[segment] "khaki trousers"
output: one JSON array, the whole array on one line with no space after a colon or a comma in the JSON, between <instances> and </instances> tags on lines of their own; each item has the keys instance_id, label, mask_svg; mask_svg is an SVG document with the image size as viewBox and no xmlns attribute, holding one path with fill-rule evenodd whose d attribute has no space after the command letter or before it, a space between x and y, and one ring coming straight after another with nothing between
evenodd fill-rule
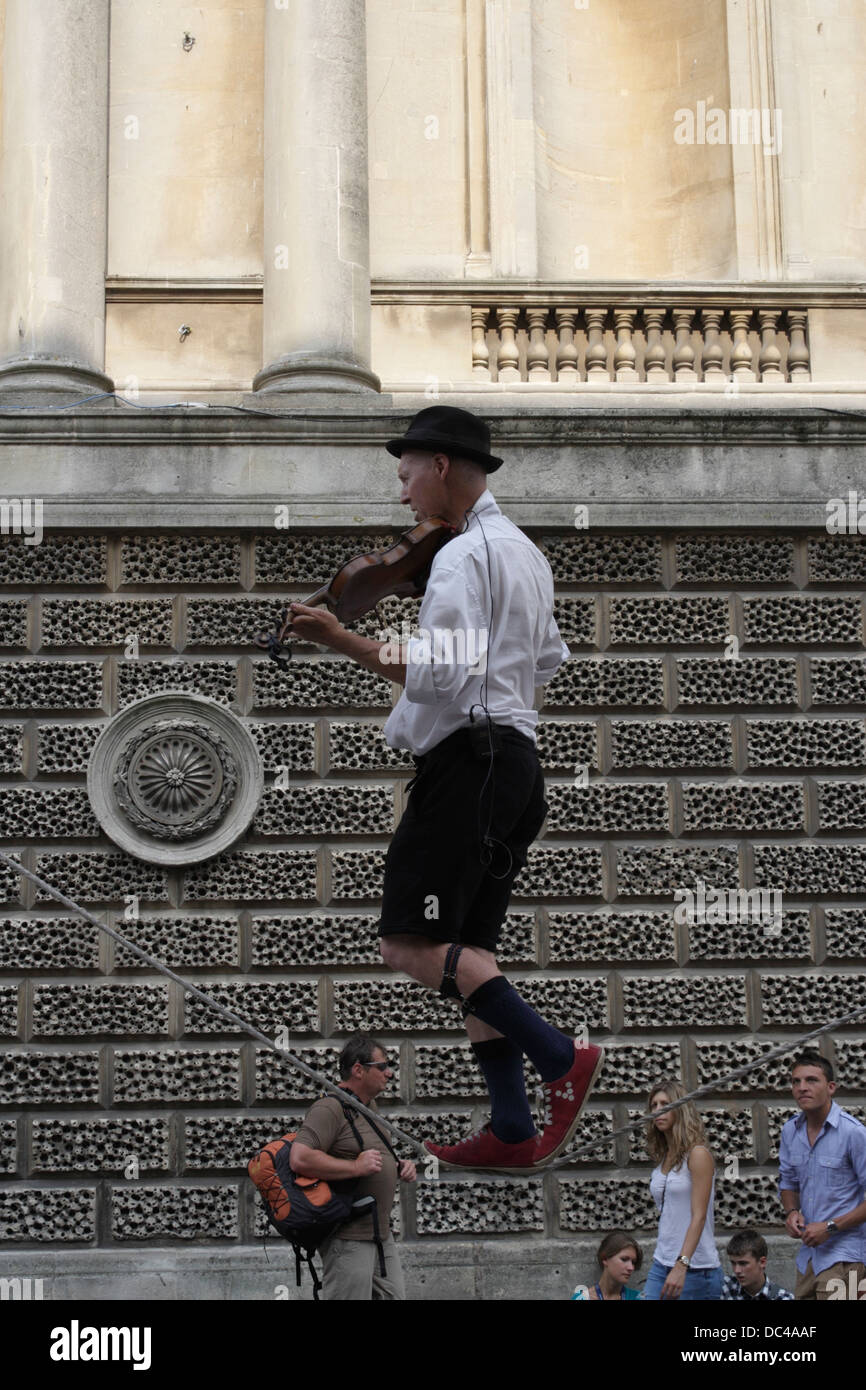
<instances>
[{"instance_id":1,"label":"khaki trousers","mask_svg":"<svg viewBox=\"0 0 866 1390\"><path fill-rule=\"evenodd\" d=\"M348 1240L332 1237L320 1247L324 1268L322 1300L335 1301L405 1300L405 1291L402 1271L393 1235L389 1235L382 1245L387 1275L383 1278L380 1271L378 1248L373 1240Z\"/></svg>"},{"instance_id":2,"label":"khaki trousers","mask_svg":"<svg viewBox=\"0 0 866 1390\"><path fill-rule=\"evenodd\" d=\"M811 1259L805 1272L798 1271L795 1289L795 1300L817 1300L824 1301L844 1299L858 1299L863 1297L866 1290L866 1282L862 1287L858 1287L866 1274L866 1267L863 1263L849 1262L839 1262L814 1275Z\"/></svg>"}]
</instances>

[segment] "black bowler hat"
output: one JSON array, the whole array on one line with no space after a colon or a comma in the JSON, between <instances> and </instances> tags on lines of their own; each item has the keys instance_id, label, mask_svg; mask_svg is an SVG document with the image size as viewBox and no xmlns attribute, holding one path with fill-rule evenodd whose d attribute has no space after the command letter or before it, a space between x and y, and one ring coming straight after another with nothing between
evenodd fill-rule
<instances>
[{"instance_id":1,"label":"black bowler hat","mask_svg":"<svg viewBox=\"0 0 866 1390\"><path fill-rule=\"evenodd\" d=\"M503 459L490 454L490 429L484 421L466 410L447 406L433 406L420 411L412 420L405 435L387 442L385 447L391 455L398 458L407 450L441 452L472 460L482 464L489 474L502 466Z\"/></svg>"}]
</instances>

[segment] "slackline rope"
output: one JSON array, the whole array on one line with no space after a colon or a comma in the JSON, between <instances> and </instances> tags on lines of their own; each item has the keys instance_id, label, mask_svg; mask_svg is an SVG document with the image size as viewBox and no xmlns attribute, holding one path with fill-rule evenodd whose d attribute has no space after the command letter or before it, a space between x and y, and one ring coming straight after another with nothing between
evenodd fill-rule
<instances>
[{"instance_id":1,"label":"slackline rope","mask_svg":"<svg viewBox=\"0 0 866 1390\"><path fill-rule=\"evenodd\" d=\"M433 1155L415 1140L403 1132L380 1112L372 1112L357 1099L352 1092L336 1086L289 1051L281 1047L251 1024L178 975L17 861L0 852L0 861L17 873L27 877L51 896L117 941L150 966L169 978L313 1080L319 1087L349 1104L375 1123L383 1125L420 1157L430 1178L441 1178L460 1172L474 1173L486 1170L449 1168L446 1173L439 1171ZM652 1113L646 1113L604 1136L567 1152L539 1169L539 1174L565 1166L595 1149L608 1146L616 1138L644 1125L648 1120L729 1085L769 1062L798 1050L807 1042L866 1015L866 1005L765 1053L746 1065L708 1083Z\"/></svg>"}]
</instances>

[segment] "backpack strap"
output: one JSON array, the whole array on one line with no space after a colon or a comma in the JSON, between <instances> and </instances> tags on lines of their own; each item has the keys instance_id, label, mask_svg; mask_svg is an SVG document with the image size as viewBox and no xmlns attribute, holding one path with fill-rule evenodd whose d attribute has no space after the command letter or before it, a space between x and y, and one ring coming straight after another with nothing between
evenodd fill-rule
<instances>
[{"instance_id":1,"label":"backpack strap","mask_svg":"<svg viewBox=\"0 0 866 1390\"><path fill-rule=\"evenodd\" d=\"M399 1158L389 1140L372 1119L366 1116L367 1122L385 1146L397 1163L398 1174L403 1161ZM359 1146L359 1152L363 1152L364 1146L352 1113L353 1107L345 1102L340 1102L346 1119Z\"/></svg>"}]
</instances>

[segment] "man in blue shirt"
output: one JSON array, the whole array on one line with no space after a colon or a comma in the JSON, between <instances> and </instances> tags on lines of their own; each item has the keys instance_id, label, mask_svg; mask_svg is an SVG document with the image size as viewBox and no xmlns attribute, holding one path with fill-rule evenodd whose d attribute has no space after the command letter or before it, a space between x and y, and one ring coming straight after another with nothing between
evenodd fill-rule
<instances>
[{"instance_id":1,"label":"man in blue shirt","mask_svg":"<svg viewBox=\"0 0 866 1390\"><path fill-rule=\"evenodd\" d=\"M796 1300L815 1299L866 1298L866 1128L832 1100L836 1085L831 1062L814 1052L804 1052L795 1057L792 1070L792 1092L801 1112L783 1126L780 1145L780 1195L789 1236L803 1242L797 1258L798 1277L795 1292Z\"/></svg>"}]
</instances>

